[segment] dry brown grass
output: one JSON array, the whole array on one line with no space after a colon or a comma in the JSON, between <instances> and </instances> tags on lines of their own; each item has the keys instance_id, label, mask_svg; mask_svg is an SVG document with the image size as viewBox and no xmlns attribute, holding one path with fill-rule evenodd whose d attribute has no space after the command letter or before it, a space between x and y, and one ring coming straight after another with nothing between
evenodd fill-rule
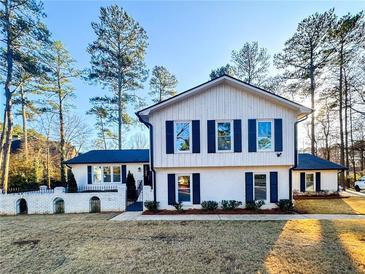
<instances>
[{"instance_id":1,"label":"dry brown grass","mask_svg":"<svg viewBox=\"0 0 365 274\"><path fill-rule=\"evenodd\" d=\"M347 197L349 198L335 199L311 199L295 200L295 209L301 212L311 214L365 214L365 198L361 197Z\"/></svg>"},{"instance_id":2,"label":"dry brown grass","mask_svg":"<svg viewBox=\"0 0 365 274\"><path fill-rule=\"evenodd\" d=\"M0 272L5 273L47 273L51 272L62 273L66 272L97 273L147 273L169 272L192 273L240 272L249 273L293 273L352 273L365 271L365 221L286 221L238 222L115 222L109 221L113 214L77 214L71 215L0 217L1 238L0 245Z\"/></svg>"}]
</instances>

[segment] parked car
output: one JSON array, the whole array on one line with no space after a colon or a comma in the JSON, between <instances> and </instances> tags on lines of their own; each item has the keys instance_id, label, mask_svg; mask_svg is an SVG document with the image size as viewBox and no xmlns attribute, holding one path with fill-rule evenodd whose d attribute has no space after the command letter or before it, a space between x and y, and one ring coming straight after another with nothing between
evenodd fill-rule
<instances>
[{"instance_id":1,"label":"parked car","mask_svg":"<svg viewBox=\"0 0 365 274\"><path fill-rule=\"evenodd\" d=\"M359 192L361 190L365 190L365 176L361 177L358 181L355 182L355 190Z\"/></svg>"}]
</instances>

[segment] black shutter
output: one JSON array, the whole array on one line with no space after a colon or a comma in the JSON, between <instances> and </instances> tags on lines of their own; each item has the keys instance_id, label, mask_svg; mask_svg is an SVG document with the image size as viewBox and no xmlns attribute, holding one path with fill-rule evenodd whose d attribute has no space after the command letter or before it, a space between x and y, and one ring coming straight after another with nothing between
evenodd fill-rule
<instances>
[{"instance_id":1,"label":"black shutter","mask_svg":"<svg viewBox=\"0 0 365 274\"><path fill-rule=\"evenodd\" d=\"M238 120L234 120L234 152L242 152L242 131L241 120L237 119Z\"/></svg>"},{"instance_id":2,"label":"black shutter","mask_svg":"<svg viewBox=\"0 0 365 274\"><path fill-rule=\"evenodd\" d=\"M87 182L88 184L92 184L92 166L87 166Z\"/></svg>"},{"instance_id":3,"label":"black shutter","mask_svg":"<svg viewBox=\"0 0 365 274\"><path fill-rule=\"evenodd\" d=\"M173 154L174 152L174 125L173 121L166 121L166 154Z\"/></svg>"},{"instance_id":4,"label":"black shutter","mask_svg":"<svg viewBox=\"0 0 365 274\"><path fill-rule=\"evenodd\" d=\"M192 152L195 153L200 153L200 121L198 120L193 120L192 123Z\"/></svg>"},{"instance_id":5,"label":"black shutter","mask_svg":"<svg viewBox=\"0 0 365 274\"><path fill-rule=\"evenodd\" d=\"M251 152L255 152L257 151L256 132L256 119L249 119L248 122L248 151Z\"/></svg>"},{"instance_id":6,"label":"black shutter","mask_svg":"<svg viewBox=\"0 0 365 274\"><path fill-rule=\"evenodd\" d=\"M207 123L207 139L208 149L208 153L215 153L216 151L215 134L215 120L208 120Z\"/></svg>"},{"instance_id":7,"label":"black shutter","mask_svg":"<svg viewBox=\"0 0 365 274\"><path fill-rule=\"evenodd\" d=\"M246 202L253 202L253 173L251 172L246 172L245 175L245 186L246 198Z\"/></svg>"},{"instance_id":8,"label":"black shutter","mask_svg":"<svg viewBox=\"0 0 365 274\"><path fill-rule=\"evenodd\" d=\"M270 172L270 201L271 203L275 203L278 202L278 172Z\"/></svg>"},{"instance_id":9,"label":"black shutter","mask_svg":"<svg viewBox=\"0 0 365 274\"><path fill-rule=\"evenodd\" d=\"M194 173L192 177L193 177L193 204L200 204L200 174L198 173Z\"/></svg>"},{"instance_id":10,"label":"black shutter","mask_svg":"<svg viewBox=\"0 0 365 274\"><path fill-rule=\"evenodd\" d=\"M275 119L274 122L274 131L275 151L278 152L282 152L283 150L283 140L282 123L282 119Z\"/></svg>"},{"instance_id":11,"label":"black shutter","mask_svg":"<svg viewBox=\"0 0 365 274\"><path fill-rule=\"evenodd\" d=\"M300 175L300 192L305 192L305 172L301 172Z\"/></svg>"},{"instance_id":12,"label":"black shutter","mask_svg":"<svg viewBox=\"0 0 365 274\"><path fill-rule=\"evenodd\" d=\"M315 178L316 182L316 192L322 191L321 190L321 174L320 172L316 172L316 180Z\"/></svg>"},{"instance_id":13,"label":"black shutter","mask_svg":"<svg viewBox=\"0 0 365 274\"><path fill-rule=\"evenodd\" d=\"M169 205L173 205L176 201L175 195L176 191L175 186L175 174L168 174L168 203Z\"/></svg>"},{"instance_id":14,"label":"black shutter","mask_svg":"<svg viewBox=\"0 0 365 274\"><path fill-rule=\"evenodd\" d=\"M127 170L126 165L122 165L121 167L122 171L122 183L126 183L127 179Z\"/></svg>"}]
</instances>

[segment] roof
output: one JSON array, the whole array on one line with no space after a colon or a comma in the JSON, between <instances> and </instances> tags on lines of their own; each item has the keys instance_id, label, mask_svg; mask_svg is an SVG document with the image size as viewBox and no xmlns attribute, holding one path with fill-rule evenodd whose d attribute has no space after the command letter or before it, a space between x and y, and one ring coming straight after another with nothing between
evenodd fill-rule
<instances>
[{"instance_id":1,"label":"roof","mask_svg":"<svg viewBox=\"0 0 365 274\"><path fill-rule=\"evenodd\" d=\"M298 154L298 164L296 168L293 169L295 170L343 170L347 169L347 168L341 165L321 158L308 153L300 153L302 154Z\"/></svg>"},{"instance_id":2,"label":"roof","mask_svg":"<svg viewBox=\"0 0 365 274\"><path fill-rule=\"evenodd\" d=\"M254 93L260 96L271 99L279 103L297 111L299 115L298 114L298 119L299 119L308 114L312 113L312 109L309 108L295 102L273 93L269 91L237 79L229 75L222 75L222 76L206 82L195 87L180 93L174 96L155 104L141 110L136 113L136 115L146 121L148 120L148 115L152 112L163 108L173 103L177 102L198 92L201 92L222 83L228 83L234 86L247 88L245 89L250 92Z\"/></svg>"},{"instance_id":3,"label":"roof","mask_svg":"<svg viewBox=\"0 0 365 274\"><path fill-rule=\"evenodd\" d=\"M140 163L149 162L149 149L130 149L128 150L92 150L85 153L79 155L65 162L65 164L82 164L105 163Z\"/></svg>"}]
</instances>

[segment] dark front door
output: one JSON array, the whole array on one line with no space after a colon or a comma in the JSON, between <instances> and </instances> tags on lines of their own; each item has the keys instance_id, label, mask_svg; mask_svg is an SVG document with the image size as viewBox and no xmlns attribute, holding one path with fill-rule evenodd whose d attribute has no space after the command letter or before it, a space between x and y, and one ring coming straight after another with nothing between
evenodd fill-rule
<instances>
[{"instance_id":1,"label":"dark front door","mask_svg":"<svg viewBox=\"0 0 365 274\"><path fill-rule=\"evenodd\" d=\"M143 167L144 181L144 185L151 185L151 178L150 180L151 176L150 168L149 164L144 164Z\"/></svg>"}]
</instances>

